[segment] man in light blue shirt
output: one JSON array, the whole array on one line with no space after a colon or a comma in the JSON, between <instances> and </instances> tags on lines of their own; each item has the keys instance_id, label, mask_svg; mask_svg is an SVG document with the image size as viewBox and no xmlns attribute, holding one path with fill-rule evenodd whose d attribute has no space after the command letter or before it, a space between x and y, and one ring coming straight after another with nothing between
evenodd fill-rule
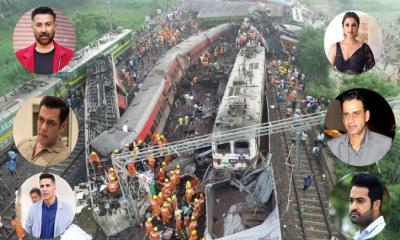
<instances>
[{"instance_id":1,"label":"man in light blue shirt","mask_svg":"<svg viewBox=\"0 0 400 240\"><path fill-rule=\"evenodd\" d=\"M362 240L372 238L381 232L386 225L381 210L383 198L383 185L378 178L373 175L366 173L359 173L352 178L351 185L352 186L350 194L350 219L353 224L357 224L360 228L353 238L353 239Z\"/></svg>"},{"instance_id":2,"label":"man in light blue shirt","mask_svg":"<svg viewBox=\"0 0 400 240\"><path fill-rule=\"evenodd\" d=\"M72 223L74 217L74 213L70 205L58 199L55 194L56 190L55 179L53 175L48 173L44 173L39 176L40 189L42 197L42 200L31 206L27 220L25 225L25 229L28 233L37 238L46 239L53 238L63 234Z\"/></svg>"}]
</instances>

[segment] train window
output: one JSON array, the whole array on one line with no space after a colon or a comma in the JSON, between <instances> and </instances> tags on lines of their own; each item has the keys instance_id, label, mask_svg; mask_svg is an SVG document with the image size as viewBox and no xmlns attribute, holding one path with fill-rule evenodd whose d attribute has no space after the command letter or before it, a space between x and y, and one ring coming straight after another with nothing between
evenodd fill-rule
<instances>
[{"instance_id":1,"label":"train window","mask_svg":"<svg viewBox=\"0 0 400 240\"><path fill-rule=\"evenodd\" d=\"M255 63L254 65L254 69L258 69L259 67L259 63Z\"/></svg>"},{"instance_id":2,"label":"train window","mask_svg":"<svg viewBox=\"0 0 400 240\"><path fill-rule=\"evenodd\" d=\"M226 153L230 153L231 151L230 143L225 143L217 145L217 152L222 154Z\"/></svg>"},{"instance_id":3,"label":"train window","mask_svg":"<svg viewBox=\"0 0 400 240\"><path fill-rule=\"evenodd\" d=\"M228 96L232 96L235 89L234 87L231 87L229 90Z\"/></svg>"},{"instance_id":4,"label":"train window","mask_svg":"<svg viewBox=\"0 0 400 240\"><path fill-rule=\"evenodd\" d=\"M238 141L234 143L234 152L237 154L250 154L249 146L249 142L245 141Z\"/></svg>"},{"instance_id":5,"label":"train window","mask_svg":"<svg viewBox=\"0 0 400 240\"><path fill-rule=\"evenodd\" d=\"M254 63L250 63L249 66L249 70L252 70L254 66Z\"/></svg>"}]
</instances>

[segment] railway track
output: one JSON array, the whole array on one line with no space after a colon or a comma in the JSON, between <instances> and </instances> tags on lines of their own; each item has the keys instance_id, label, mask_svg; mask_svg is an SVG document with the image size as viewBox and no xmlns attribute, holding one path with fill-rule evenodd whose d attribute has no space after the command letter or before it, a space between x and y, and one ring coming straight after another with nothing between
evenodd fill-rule
<instances>
[{"instance_id":1,"label":"railway track","mask_svg":"<svg viewBox=\"0 0 400 240\"><path fill-rule=\"evenodd\" d=\"M85 161L84 153L84 129L83 124L81 121L79 124L79 133L77 142L75 147L68 159L59 164L49 167L44 168L39 172L46 172L58 175L64 178L74 171L79 166L74 166L76 161ZM8 232L8 236L5 239L11 240L18 239L14 230L11 225L12 216L15 215L15 197L0 214L2 217L2 221L7 232ZM29 235L24 239L31 239Z\"/></svg>"},{"instance_id":2,"label":"railway track","mask_svg":"<svg viewBox=\"0 0 400 240\"><path fill-rule=\"evenodd\" d=\"M300 145L300 169L298 170L294 169L290 175L293 192L292 199L293 209L297 210L296 214L298 218L294 220L295 224L301 228L301 234L291 239L300 239L315 240L330 239L334 235L333 225L330 221L328 211L328 199L326 195L323 191L324 188L321 177L322 174L318 165L318 162L311 158L310 151L311 147L306 144L304 145ZM295 166L296 164L296 144L292 143L292 137L291 132L288 131L281 135L281 138L285 159L288 159L288 164ZM284 120L286 106L286 102L280 102L275 105L277 107L278 117ZM304 191L303 189L304 179L307 175L312 177L312 186L308 189Z\"/></svg>"}]
</instances>

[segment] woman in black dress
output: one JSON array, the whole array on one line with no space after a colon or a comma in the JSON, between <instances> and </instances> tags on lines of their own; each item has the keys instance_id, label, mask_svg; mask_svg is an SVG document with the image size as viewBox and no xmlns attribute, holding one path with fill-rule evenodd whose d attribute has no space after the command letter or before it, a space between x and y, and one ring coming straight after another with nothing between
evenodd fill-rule
<instances>
[{"instance_id":1,"label":"woman in black dress","mask_svg":"<svg viewBox=\"0 0 400 240\"><path fill-rule=\"evenodd\" d=\"M339 71L350 74L359 74L368 70L372 68L375 64L374 56L368 44L360 42L357 38L360 20L357 14L353 12L346 12L342 20L343 33L345 39L332 45L329 50L328 57L330 63L336 67Z\"/></svg>"}]
</instances>

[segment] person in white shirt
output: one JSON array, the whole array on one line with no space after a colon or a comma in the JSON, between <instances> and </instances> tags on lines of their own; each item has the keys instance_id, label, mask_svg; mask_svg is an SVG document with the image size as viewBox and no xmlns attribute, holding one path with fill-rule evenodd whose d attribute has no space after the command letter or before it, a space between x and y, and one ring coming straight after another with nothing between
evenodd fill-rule
<instances>
[{"instance_id":1,"label":"person in white shirt","mask_svg":"<svg viewBox=\"0 0 400 240\"><path fill-rule=\"evenodd\" d=\"M359 173L352 178L351 185L352 186L350 194L350 205L349 210L351 223L359 225L359 229L354 236L353 239L362 240L372 238L381 232L384 228L386 224L381 210L382 206L384 186L376 176L366 173Z\"/></svg>"}]
</instances>

